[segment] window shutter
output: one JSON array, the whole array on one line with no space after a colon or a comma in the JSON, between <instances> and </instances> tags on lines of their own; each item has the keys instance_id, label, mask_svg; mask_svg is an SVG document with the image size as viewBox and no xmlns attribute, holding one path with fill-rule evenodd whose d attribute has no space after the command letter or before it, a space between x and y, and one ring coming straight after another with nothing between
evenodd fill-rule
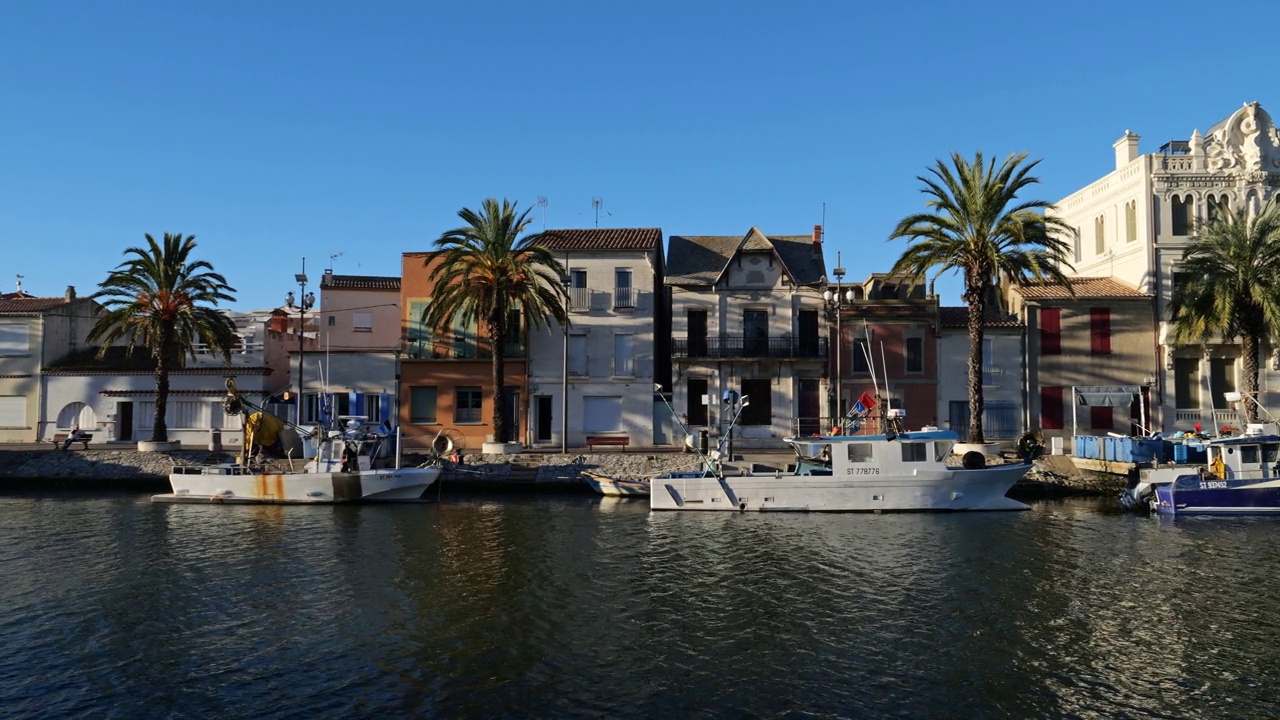
<instances>
[{"instance_id":1,"label":"window shutter","mask_svg":"<svg viewBox=\"0 0 1280 720\"><path fill-rule=\"evenodd\" d=\"M1111 347L1110 312L1109 308L1090 308L1090 325L1091 353L1097 355L1111 353Z\"/></svg>"},{"instance_id":2,"label":"window shutter","mask_svg":"<svg viewBox=\"0 0 1280 720\"><path fill-rule=\"evenodd\" d=\"M1041 355L1054 355L1061 354L1061 310L1056 308L1046 308L1041 311L1040 315L1041 327L1040 331L1041 337Z\"/></svg>"},{"instance_id":3,"label":"window shutter","mask_svg":"<svg viewBox=\"0 0 1280 720\"><path fill-rule=\"evenodd\" d=\"M1041 428L1045 430L1063 430L1063 401L1064 393L1062 387L1041 387Z\"/></svg>"}]
</instances>

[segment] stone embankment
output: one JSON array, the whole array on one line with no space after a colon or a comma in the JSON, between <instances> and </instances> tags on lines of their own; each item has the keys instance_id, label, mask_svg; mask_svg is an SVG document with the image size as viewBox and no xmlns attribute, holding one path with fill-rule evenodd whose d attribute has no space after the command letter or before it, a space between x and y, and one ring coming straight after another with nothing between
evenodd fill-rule
<instances>
[{"instance_id":1,"label":"stone embankment","mask_svg":"<svg viewBox=\"0 0 1280 720\"><path fill-rule=\"evenodd\" d=\"M638 479L669 470L697 468L697 458L690 454L636 451L623 452L564 454L534 453L506 456L467 454L446 465L443 484L478 489L523 489L557 491L587 491L580 472L585 471L621 478ZM213 459L207 451L181 451L170 453L142 453L130 448L96 448L86 451L52 449L7 449L0 445L0 488L68 488L135 490L161 492L168 489L167 477L173 463L198 463ZM1116 495L1127 484L1124 477L1076 470L1067 457L1042 457L1015 490L1021 493L1051 495ZM785 452L742 457L731 468L760 471L785 470L792 456ZM404 465L415 465L428 460L421 456L405 456ZM989 462L1005 462L1009 460L991 456Z\"/></svg>"}]
</instances>

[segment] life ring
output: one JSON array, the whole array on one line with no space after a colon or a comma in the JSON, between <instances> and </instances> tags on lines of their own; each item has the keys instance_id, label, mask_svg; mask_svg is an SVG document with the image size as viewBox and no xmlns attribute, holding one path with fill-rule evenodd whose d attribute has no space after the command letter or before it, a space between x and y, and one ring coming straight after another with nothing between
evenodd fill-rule
<instances>
[{"instance_id":1,"label":"life ring","mask_svg":"<svg viewBox=\"0 0 1280 720\"><path fill-rule=\"evenodd\" d=\"M1042 436L1034 432L1027 432L1018 439L1016 446L1019 457L1026 459L1034 459L1040 457L1044 452L1044 441Z\"/></svg>"},{"instance_id":2,"label":"life ring","mask_svg":"<svg viewBox=\"0 0 1280 720\"><path fill-rule=\"evenodd\" d=\"M838 424L831 429L831 435L835 436L842 435L842 429Z\"/></svg>"}]
</instances>

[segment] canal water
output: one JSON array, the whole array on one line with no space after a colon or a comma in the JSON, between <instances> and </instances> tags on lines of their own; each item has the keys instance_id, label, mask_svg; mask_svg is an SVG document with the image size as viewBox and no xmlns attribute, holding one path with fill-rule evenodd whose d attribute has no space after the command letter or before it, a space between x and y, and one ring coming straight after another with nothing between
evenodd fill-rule
<instances>
[{"instance_id":1,"label":"canal water","mask_svg":"<svg viewBox=\"0 0 1280 720\"><path fill-rule=\"evenodd\" d=\"M651 514L643 501L541 496L447 497L439 505L320 507L157 505L143 495L0 495L0 715L6 718L743 717L1066 717L1149 718L1276 717L1280 672L1280 520L1252 518L1166 520L1117 514L1106 500L1038 501L1029 512L917 515Z\"/></svg>"}]
</instances>

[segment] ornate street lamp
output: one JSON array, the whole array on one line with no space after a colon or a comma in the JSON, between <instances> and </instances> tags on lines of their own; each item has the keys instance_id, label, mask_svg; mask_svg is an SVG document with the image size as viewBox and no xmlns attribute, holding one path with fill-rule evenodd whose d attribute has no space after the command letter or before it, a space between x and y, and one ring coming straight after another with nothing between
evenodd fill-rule
<instances>
[{"instance_id":1,"label":"ornate street lamp","mask_svg":"<svg viewBox=\"0 0 1280 720\"><path fill-rule=\"evenodd\" d=\"M842 308L853 303L855 296L854 290L843 291L842 280L845 274L845 269L840 266L840 253L837 253L837 266L832 270L836 280L836 287L834 293L829 287L822 293L828 315L834 314L836 332L835 343L835 399L833 404L832 413L838 423L843 423L842 362L842 348L843 342L841 322Z\"/></svg>"},{"instance_id":2,"label":"ornate street lamp","mask_svg":"<svg viewBox=\"0 0 1280 720\"><path fill-rule=\"evenodd\" d=\"M303 272L295 275L295 280L299 283L301 303L298 307L300 313L298 329L299 345L296 422L299 427L303 421L303 375L305 347L304 342L305 314L314 306L315 300L314 293L308 293L306 289L307 277L305 273L305 258L303 258ZM295 306L295 298L293 292L289 291L286 296L286 305L291 311Z\"/></svg>"}]
</instances>

